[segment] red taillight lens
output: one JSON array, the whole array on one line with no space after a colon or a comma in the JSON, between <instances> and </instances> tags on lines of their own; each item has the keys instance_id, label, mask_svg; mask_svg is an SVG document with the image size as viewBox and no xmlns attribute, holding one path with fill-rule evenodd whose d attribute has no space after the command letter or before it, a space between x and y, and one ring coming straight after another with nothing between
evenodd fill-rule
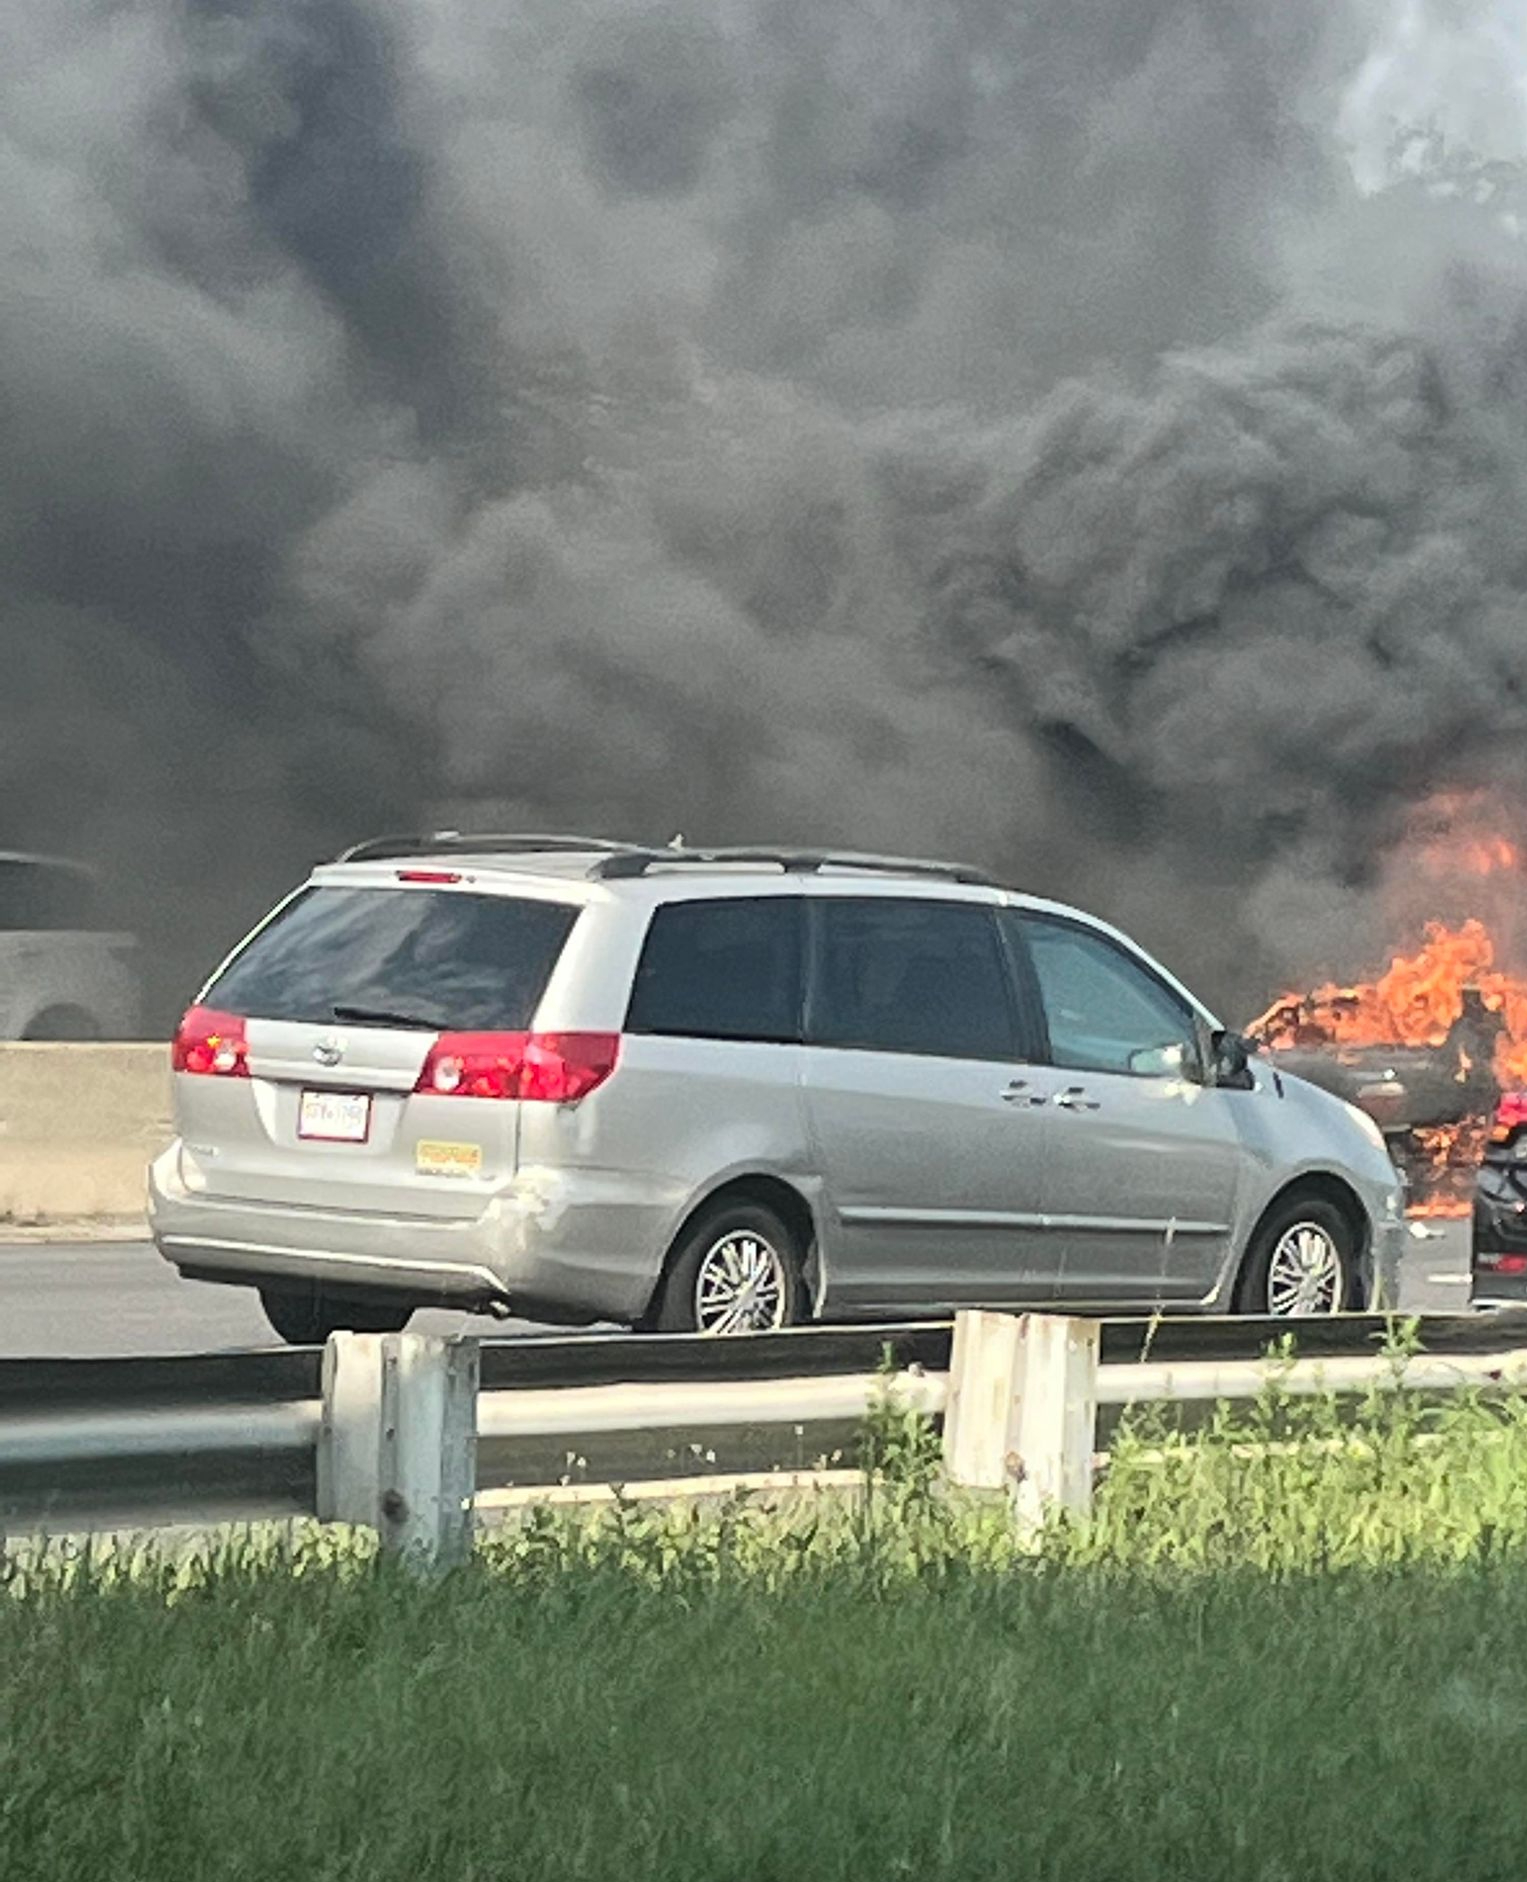
<instances>
[{"instance_id":1,"label":"red taillight lens","mask_svg":"<svg viewBox=\"0 0 1527 1882\"><path fill-rule=\"evenodd\" d=\"M460 1032L441 1034L429 1053L414 1090L427 1095L570 1103L585 1097L610 1076L617 1063L620 1040L617 1034Z\"/></svg>"},{"instance_id":2,"label":"red taillight lens","mask_svg":"<svg viewBox=\"0 0 1527 1882\"><path fill-rule=\"evenodd\" d=\"M175 1071L204 1076L249 1077L247 1058L246 1021L241 1017L194 1005L187 1011L177 1031L172 1048L172 1066Z\"/></svg>"},{"instance_id":3,"label":"red taillight lens","mask_svg":"<svg viewBox=\"0 0 1527 1882\"><path fill-rule=\"evenodd\" d=\"M1495 1112L1491 1133L1492 1142L1507 1143L1516 1130L1527 1124L1527 1092L1508 1092L1501 1095Z\"/></svg>"},{"instance_id":4,"label":"red taillight lens","mask_svg":"<svg viewBox=\"0 0 1527 1882\"><path fill-rule=\"evenodd\" d=\"M620 1043L618 1034L552 1033L531 1035L526 1045L521 1095L524 1099L558 1103L576 1102L608 1079L616 1067Z\"/></svg>"},{"instance_id":5,"label":"red taillight lens","mask_svg":"<svg viewBox=\"0 0 1527 1882\"><path fill-rule=\"evenodd\" d=\"M515 1098L529 1036L521 1033L457 1032L440 1034L429 1052L414 1090L439 1096L493 1098Z\"/></svg>"},{"instance_id":6,"label":"red taillight lens","mask_svg":"<svg viewBox=\"0 0 1527 1882\"><path fill-rule=\"evenodd\" d=\"M1527 1254L1502 1254L1491 1251L1476 1251L1473 1264L1478 1268L1504 1275L1527 1275Z\"/></svg>"}]
</instances>

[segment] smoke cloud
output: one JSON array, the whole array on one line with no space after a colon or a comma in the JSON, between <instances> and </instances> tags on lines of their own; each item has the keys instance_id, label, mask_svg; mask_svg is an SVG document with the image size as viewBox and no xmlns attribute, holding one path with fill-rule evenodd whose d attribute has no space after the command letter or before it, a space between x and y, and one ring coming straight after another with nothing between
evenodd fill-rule
<instances>
[{"instance_id":1,"label":"smoke cloud","mask_svg":"<svg viewBox=\"0 0 1527 1882\"><path fill-rule=\"evenodd\" d=\"M1382 944L1408 809L1435 789L1484 785L1527 804L1527 251L1520 7L1236 0L824 5L822 0L131 0L99 10L40 0L0 26L0 840L97 860L157 963L159 1018L312 857L372 831L463 819L700 840L786 839L954 853L1121 920L1237 1016L1283 980L1352 971Z\"/></svg>"}]
</instances>

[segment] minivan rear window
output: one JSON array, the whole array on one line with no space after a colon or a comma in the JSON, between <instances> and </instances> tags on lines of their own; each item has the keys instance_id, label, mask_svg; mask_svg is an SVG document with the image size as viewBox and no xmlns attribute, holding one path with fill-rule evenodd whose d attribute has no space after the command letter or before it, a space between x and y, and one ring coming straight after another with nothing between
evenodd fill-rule
<instances>
[{"instance_id":1,"label":"minivan rear window","mask_svg":"<svg viewBox=\"0 0 1527 1882\"><path fill-rule=\"evenodd\" d=\"M565 904L476 893L335 886L303 890L241 951L203 997L214 1008L248 1017L326 1024L416 1024L438 1030L526 1031L579 911Z\"/></svg>"}]
</instances>

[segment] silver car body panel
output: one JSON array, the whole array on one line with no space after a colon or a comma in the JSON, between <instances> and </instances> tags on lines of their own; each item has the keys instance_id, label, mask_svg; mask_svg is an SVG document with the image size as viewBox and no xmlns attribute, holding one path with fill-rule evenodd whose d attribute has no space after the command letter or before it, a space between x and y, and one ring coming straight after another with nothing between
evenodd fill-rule
<instances>
[{"instance_id":1,"label":"silver car body panel","mask_svg":"<svg viewBox=\"0 0 1527 1882\"><path fill-rule=\"evenodd\" d=\"M1043 1230L1044 1145L1051 1121L1041 1108L1017 1107L1003 1097L1023 1076L1017 1062L953 1059L806 1047L804 1061L812 1161L829 1177L833 1205L826 1226L827 1298L837 1310L867 1313L938 1310L942 1306L1049 1300L1055 1290L1036 1231Z\"/></svg>"},{"instance_id":2,"label":"silver car body panel","mask_svg":"<svg viewBox=\"0 0 1527 1882\"><path fill-rule=\"evenodd\" d=\"M469 1304L494 1300L553 1319L634 1321L647 1309L676 1236L704 1200L737 1181L786 1185L812 1214L812 1300L822 1315L866 1318L979 1304L1198 1309L1227 1308L1247 1244L1265 1210L1290 1184L1313 1176L1341 1186L1363 1213L1365 1253L1381 1277L1397 1273L1402 1229L1398 1180L1386 1155L1342 1103L1257 1061L1251 1091L1212 1088L1188 1079L1081 1073L1039 1064L623 1032L633 979L654 909L670 903L738 896L931 898L1053 913L1107 937L1171 988L1205 1028L1214 1018L1183 986L1120 932L1065 907L994 888L904 876L825 871L805 876L755 867L667 870L615 881L589 880L587 856L451 856L437 866L456 880L427 888L399 879L430 859L325 865L304 886L374 887L394 894L488 894L565 905L577 915L534 1010L535 1031L622 1033L614 1075L573 1105L441 1097L413 1091L433 1036L419 1030L250 1019L248 1080L176 1076L179 1136L150 1171L151 1222L161 1252L191 1274L277 1287L297 1282ZM326 1088L370 1097L366 1143L311 1143L296 1135L301 1092ZM461 1161L443 1174L427 1153L444 1143Z\"/></svg>"},{"instance_id":3,"label":"silver car body panel","mask_svg":"<svg viewBox=\"0 0 1527 1882\"><path fill-rule=\"evenodd\" d=\"M65 1037L136 1040L142 1033L142 988L137 966L138 944L134 936L105 927L80 925L78 913L65 918L69 925L9 926L0 908L0 1041L55 1037L55 1026L62 1021ZM95 886L93 871L68 859L7 850L0 852L0 891L9 872L24 871L43 879L78 884L87 892Z\"/></svg>"},{"instance_id":4,"label":"silver car body panel","mask_svg":"<svg viewBox=\"0 0 1527 1882\"><path fill-rule=\"evenodd\" d=\"M138 944L129 934L92 931L0 932L0 1039L16 1040L49 1035L48 1015L58 1013L82 1016L93 1036L105 1040L134 1040L143 1037L141 990L138 974L130 963Z\"/></svg>"}]
</instances>

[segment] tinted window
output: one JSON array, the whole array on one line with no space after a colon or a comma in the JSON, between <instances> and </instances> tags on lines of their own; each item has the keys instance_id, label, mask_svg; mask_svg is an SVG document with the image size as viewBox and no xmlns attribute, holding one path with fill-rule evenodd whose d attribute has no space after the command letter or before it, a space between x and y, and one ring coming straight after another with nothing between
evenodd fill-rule
<instances>
[{"instance_id":1,"label":"tinted window","mask_svg":"<svg viewBox=\"0 0 1527 1882\"><path fill-rule=\"evenodd\" d=\"M1011 988L992 909L977 906L918 901L821 899L811 903L817 928L816 977L811 1004L810 1035L815 1044L954 1058L1011 1059L1017 1051Z\"/></svg>"},{"instance_id":2,"label":"tinted window","mask_svg":"<svg viewBox=\"0 0 1527 1882\"><path fill-rule=\"evenodd\" d=\"M1162 1076L1174 1069L1169 1054L1192 1040L1195 1026L1190 1011L1161 981L1107 938L1070 924L1026 916L1018 918L1037 981L1048 1029L1053 1064L1071 1069Z\"/></svg>"},{"instance_id":3,"label":"tinted window","mask_svg":"<svg viewBox=\"0 0 1527 1882\"><path fill-rule=\"evenodd\" d=\"M795 897L762 897L673 903L655 910L634 981L626 1029L634 1033L789 1043L800 1039L801 903Z\"/></svg>"},{"instance_id":4,"label":"tinted window","mask_svg":"<svg viewBox=\"0 0 1527 1882\"><path fill-rule=\"evenodd\" d=\"M207 1004L246 1016L331 1024L337 1005L411 1018L438 1030L525 1030L529 1025L578 910L561 904L468 893L333 887L304 891L235 959L206 995ZM357 1014L346 1013L347 1022L364 1023Z\"/></svg>"},{"instance_id":5,"label":"tinted window","mask_svg":"<svg viewBox=\"0 0 1527 1882\"><path fill-rule=\"evenodd\" d=\"M0 930L19 931L81 930L95 927L97 920L92 880L82 871L30 860L0 859Z\"/></svg>"}]
</instances>

